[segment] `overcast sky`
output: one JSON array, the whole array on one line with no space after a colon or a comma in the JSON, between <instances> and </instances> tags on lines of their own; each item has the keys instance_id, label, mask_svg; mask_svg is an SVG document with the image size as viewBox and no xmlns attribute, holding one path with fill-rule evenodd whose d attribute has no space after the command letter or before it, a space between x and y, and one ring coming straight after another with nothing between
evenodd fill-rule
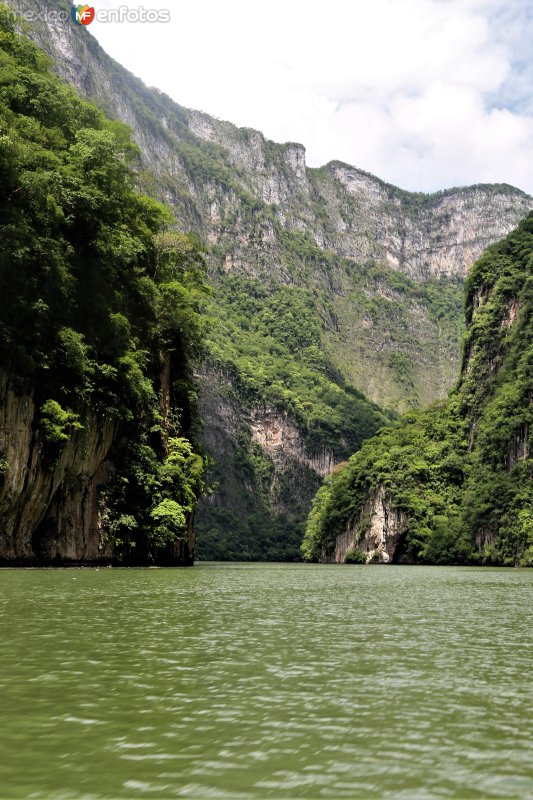
<instances>
[{"instance_id":1,"label":"overcast sky","mask_svg":"<svg viewBox=\"0 0 533 800\"><path fill-rule=\"evenodd\" d=\"M278 142L295 141L305 144L309 166L318 166L334 159L351 163L403 188L426 191L479 182L507 182L533 193L533 0L324 0L320 4L314 0L187 0L128 0L129 8L170 8L171 20L168 24L92 23L89 29L111 55L148 84L163 90L179 103L257 130ZM94 0L95 9L118 8L123 0Z\"/></svg>"}]
</instances>

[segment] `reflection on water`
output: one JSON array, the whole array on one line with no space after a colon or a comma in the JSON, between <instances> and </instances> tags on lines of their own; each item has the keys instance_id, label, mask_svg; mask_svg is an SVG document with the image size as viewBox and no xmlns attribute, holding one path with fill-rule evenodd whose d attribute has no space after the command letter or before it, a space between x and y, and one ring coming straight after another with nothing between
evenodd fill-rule
<instances>
[{"instance_id":1,"label":"reflection on water","mask_svg":"<svg viewBox=\"0 0 533 800\"><path fill-rule=\"evenodd\" d=\"M69 798L178 797L203 798L373 798L508 797L533 798L533 572L524 570L292 565L207 565L188 570L91 570L0 571L0 797Z\"/></svg>"}]
</instances>

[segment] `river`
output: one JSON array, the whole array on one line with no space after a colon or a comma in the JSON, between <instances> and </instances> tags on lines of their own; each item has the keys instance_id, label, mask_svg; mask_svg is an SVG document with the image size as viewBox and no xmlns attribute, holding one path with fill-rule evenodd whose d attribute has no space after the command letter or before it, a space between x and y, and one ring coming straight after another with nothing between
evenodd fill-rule
<instances>
[{"instance_id":1,"label":"river","mask_svg":"<svg viewBox=\"0 0 533 800\"><path fill-rule=\"evenodd\" d=\"M533 571L432 567L206 564L190 569L129 569L0 570L0 797L77 799L182 797L191 798L442 798L533 797Z\"/></svg>"}]
</instances>

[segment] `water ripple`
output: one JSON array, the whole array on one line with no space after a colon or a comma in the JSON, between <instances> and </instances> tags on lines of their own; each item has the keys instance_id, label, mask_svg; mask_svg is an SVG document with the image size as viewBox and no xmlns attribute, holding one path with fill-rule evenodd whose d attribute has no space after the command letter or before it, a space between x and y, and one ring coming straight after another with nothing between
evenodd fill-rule
<instances>
[{"instance_id":1,"label":"water ripple","mask_svg":"<svg viewBox=\"0 0 533 800\"><path fill-rule=\"evenodd\" d=\"M2 695L0 738L0 793L2 797L66 800L151 797L236 799L289 798L382 798L386 800L436 800L440 798L533 798L533 755L531 658L533 645L533 571L379 567L321 567L298 565L206 565L192 570L0 570L0 688Z\"/></svg>"}]
</instances>

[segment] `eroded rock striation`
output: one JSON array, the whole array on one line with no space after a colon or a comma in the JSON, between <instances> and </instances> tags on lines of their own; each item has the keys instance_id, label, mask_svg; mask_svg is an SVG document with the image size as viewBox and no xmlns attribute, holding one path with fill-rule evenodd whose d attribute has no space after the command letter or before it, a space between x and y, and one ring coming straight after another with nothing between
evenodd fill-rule
<instances>
[{"instance_id":1,"label":"eroded rock striation","mask_svg":"<svg viewBox=\"0 0 533 800\"><path fill-rule=\"evenodd\" d=\"M10 383L6 375L0 374L0 451L7 466L0 485L0 563L14 564L111 562L114 550L102 523L97 491L108 479L114 466L108 457L116 430L113 420L102 420L88 413L84 419L83 429L74 432L63 449L57 462L52 465L43 455L43 442L36 424L37 412L31 395L19 393Z\"/></svg>"},{"instance_id":2,"label":"eroded rock striation","mask_svg":"<svg viewBox=\"0 0 533 800\"><path fill-rule=\"evenodd\" d=\"M398 553L402 544L402 540L408 529L408 518L404 512L395 507L383 486L379 486L370 493L356 521L348 525L344 533L336 537L335 544L334 560L338 563L343 563L349 553L355 549L360 550L364 555L367 563L389 563L398 558ZM323 560L329 560L327 551L323 551Z\"/></svg>"}]
</instances>

